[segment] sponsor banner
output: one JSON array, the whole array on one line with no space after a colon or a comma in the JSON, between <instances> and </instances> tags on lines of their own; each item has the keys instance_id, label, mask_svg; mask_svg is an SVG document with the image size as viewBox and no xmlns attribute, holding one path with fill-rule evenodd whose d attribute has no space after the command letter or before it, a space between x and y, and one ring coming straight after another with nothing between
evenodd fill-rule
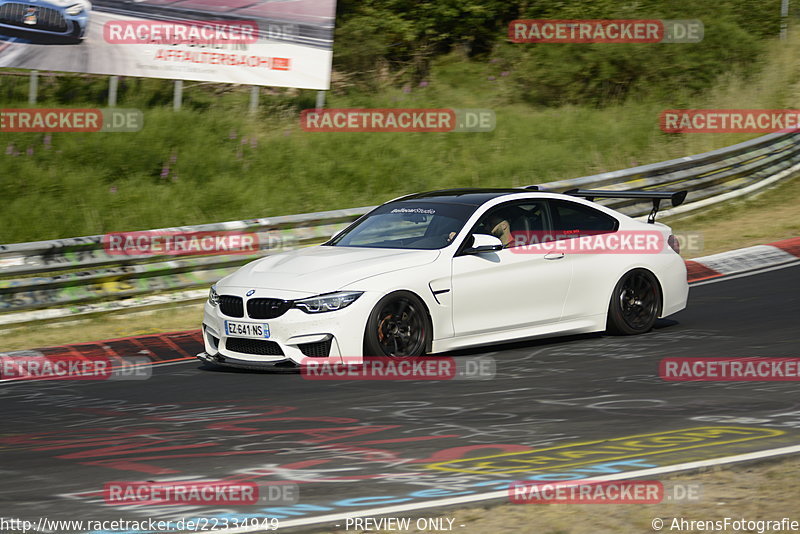
<instances>
[{"instance_id":1,"label":"sponsor banner","mask_svg":"<svg viewBox=\"0 0 800 534\"><path fill-rule=\"evenodd\" d=\"M662 111L660 118L660 124L661 130L667 133L759 133L792 132L800 130L800 110L794 109L677 109Z\"/></svg>"},{"instance_id":2,"label":"sponsor banner","mask_svg":"<svg viewBox=\"0 0 800 534\"><path fill-rule=\"evenodd\" d=\"M319 358L304 358L301 362L301 376L308 380L416 380L486 380L494 378L496 371L496 361L489 357L462 358L456 359L449 357L414 357L402 358L380 357L343 357L341 363Z\"/></svg>"},{"instance_id":3,"label":"sponsor banner","mask_svg":"<svg viewBox=\"0 0 800 534\"><path fill-rule=\"evenodd\" d=\"M162 78L183 80L326 90L330 88L333 38L335 23L336 0L255 0L230 4L203 0L120 2L116 0L77 0L67 3L57 0L39 0L35 2L12 4L0 18L1 68L18 68L64 72L85 72L94 74Z\"/></svg>"},{"instance_id":4,"label":"sponsor banner","mask_svg":"<svg viewBox=\"0 0 800 534\"><path fill-rule=\"evenodd\" d=\"M451 109L308 109L302 111L300 120L302 129L309 132L464 132L493 132L496 125L496 116L492 110L480 109L455 110Z\"/></svg>"},{"instance_id":5,"label":"sponsor banner","mask_svg":"<svg viewBox=\"0 0 800 534\"><path fill-rule=\"evenodd\" d=\"M398 208L394 209L389 213L396 214L398 213L403 214L413 214L428 215L432 215L436 214L436 210L432 209L416 208L407 208Z\"/></svg>"},{"instance_id":6,"label":"sponsor banner","mask_svg":"<svg viewBox=\"0 0 800 534\"><path fill-rule=\"evenodd\" d=\"M556 230L552 231L511 231L512 244L509 250L518 254L540 254L543 250L569 253L574 254L655 254L663 252L667 244L663 234L658 231L625 231L609 232L578 230Z\"/></svg>"},{"instance_id":7,"label":"sponsor banner","mask_svg":"<svg viewBox=\"0 0 800 534\"><path fill-rule=\"evenodd\" d=\"M236 67L254 69L280 71L292 71L291 58L252 54L247 53L185 50L174 48L166 48L158 51L154 57L155 61L168 62L176 64L200 66L204 65Z\"/></svg>"},{"instance_id":8,"label":"sponsor banner","mask_svg":"<svg viewBox=\"0 0 800 534\"><path fill-rule=\"evenodd\" d=\"M134 109L77 109L55 108L43 109L0 109L0 132L32 133L43 132L57 133L94 132L139 132L144 126L144 116L141 110Z\"/></svg>"},{"instance_id":9,"label":"sponsor banner","mask_svg":"<svg viewBox=\"0 0 800 534\"><path fill-rule=\"evenodd\" d=\"M666 381L800 381L800 358L770 358L754 357L752 358L668 358L662 359L659 365L659 376Z\"/></svg>"},{"instance_id":10,"label":"sponsor banner","mask_svg":"<svg viewBox=\"0 0 800 534\"><path fill-rule=\"evenodd\" d=\"M509 39L515 43L637 43L700 43L704 37L704 23L697 19L680 20L564 20L531 19L529 20L515 20L510 23L508 31Z\"/></svg>"},{"instance_id":11,"label":"sponsor banner","mask_svg":"<svg viewBox=\"0 0 800 534\"><path fill-rule=\"evenodd\" d=\"M260 252L260 237L258 233L246 232L187 232L154 230L137 232L107 234L102 237L103 250L108 254L114 256L161 256L165 255L180 256L206 255L253 254Z\"/></svg>"}]
</instances>

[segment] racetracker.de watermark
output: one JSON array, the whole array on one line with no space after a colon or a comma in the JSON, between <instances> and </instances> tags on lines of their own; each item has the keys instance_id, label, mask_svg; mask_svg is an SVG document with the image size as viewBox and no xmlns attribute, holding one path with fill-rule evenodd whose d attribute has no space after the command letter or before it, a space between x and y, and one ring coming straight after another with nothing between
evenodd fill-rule
<instances>
[{"instance_id":1,"label":"racetracker.de watermark","mask_svg":"<svg viewBox=\"0 0 800 534\"><path fill-rule=\"evenodd\" d=\"M255 21L242 20L236 21L170 21L118 20L106 22L103 27L103 33L105 41L110 44L158 44L175 46L182 44L197 45L201 44L212 45L244 45L257 43L259 36L259 27Z\"/></svg>"},{"instance_id":2,"label":"racetracker.de watermark","mask_svg":"<svg viewBox=\"0 0 800 534\"><path fill-rule=\"evenodd\" d=\"M702 232L690 232L676 233L666 237L660 231L627 231L607 232L577 230L551 231L512 231L510 249L512 253L523 254L537 254L543 252L558 252L584 254L655 254L665 251L667 246L677 253L696 254L704 251L704 238Z\"/></svg>"},{"instance_id":3,"label":"racetracker.de watermark","mask_svg":"<svg viewBox=\"0 0 800 534\"><path fill-rule=\"evenodd\" d=\"M190 232L153 230L149 231L107 234L102 237L103 250L109 255L116 256L182 256L244 254L256 254L263 248L281 248L280 240L263 243L259 233L225 232Z\"/></svg>"},{"instance_id":4,"label":"racetracker.de watermark","mask_svg":"<svg viewBox=\"0 0 800 534\"><path fill-rule=\"evenodd\" d=\"M92 380L146 380L152 376L152 361L146 357L127 357L123 358L97 357L88 358L82 355L49 355L36 351L16 351L18 352L0 353L0 380L5 381L73 380L83 381Z\"/></svg>"},{"instance_id":5,"label":"racetracker.de watermark","mask_svg":"<svg viewBox=\"0 0 800 534\"><path fill-rule=\"evenodd\" d=\"M183 518L171 520L157 520L152 518L130 519L110 519L96 520L90 519L68 520L43 517L33 520L0 517L0 533L21 534L76 532L129 532L147 532L153 534L157 532L173 533L178 532L221 532L230 529L247 529L247 531L277 531L280 527L280 520L274 517L256 516L228 516L222 517L200 517L191 519Z\"/></svg>"},{"instance_id":6,"label":"racetracker.de watermark","mask_svg":"<svg viewBox=\"0 0 800 534\"><path fill-rule=\"evenodd\" d=\"M800 130L800 110L794 109L679 109L662 111L660 118L660 124L661 130L667 133L757 133L794 132Z\"/></svg>"},{"instance_id":7,"label":"racetracker.de watermark","mask_svg":"<svg viewBox=\"0 0 800 534\"><path fill-rule=\"evenodd\" d=\"M375 109L358 108L360 109L306 109L301 112L301 128L308 132L388 132L465 133L493 132L496 126L496 116L494 111L486 109Z\"/></svg>"},{"instance_id":8,"label":"racetracker.de watermark","mask_svg":"<svg viewBox=\"0 0 800 534\"><path fill-rule=\"evenodd\" d=\"M198 481L173 481L155 482L147 481L123 482L119 481L109 482L104 485L103 493L105 504L110 505L230 505L297 504L299 500L299 487L295 484L262 484L246 481Z\"/></svg>"},{"instance_id":9,"label":"racetracker.de watermark","mask_svg":"<svg viewBox=\"0 0 800 534\"><path fill-rule=\"evenodd\" d=\"M144 127L144 117L142 111L135 109L73 109L61 108L23 109L0 109L0 132L15 133L55 133L138 132Z\"/></svg>"},{"instance_id":10,"label":"racetracker.de watermark","mask_svg":"<svg viewBox=\"0 0 800 534\"><path fill-rule=\"evenodd\" d=\"M601 43L605 44L624 43L698 43L704 39L704 25L702 21L694 19L680 20L636 19L587 19L581 20L527 19L513 21L509 24L508 33L509 40L515 43Z\"/></svg>"},{"instance_id":11,"label":"racetracker.de watermark","mask_svg":"<svg viewBox=\"0 0 800 534\"><path fill-rule=\"evenodd\" d=\"M659 365L659 374L660 378L667 381L800 381L800 358L766 358L762 357L740 358L676 358L663 358Z\"/></svg>"},{"instance_id":12,"label":"racetracker.de watermark","mask_svg":"<svg viewBox=\"0 0 800 534\"><path fill-rule=\"evenodd\" d=\"M701 497L701 486L697 484L672 483L668 485L656 480L585 481L574 480L570 481L542 482L516 481L509 486L508 495L511 502L515 504L551 504L555 503L570 504L655 504L665 502L676 502L699 501Z\"/></svg>"},{"instance_id":13,"label":"racetracker.de watermark","mask_svg":"<svg viewBox=\"0 0 800 534\"><path fill-rule=\"evenodd\" d=\"M608 232L573 230L563 230L561 231L517 231L511 232L512 240L511 252L519 254L538 254L543 250L576 254L655 254L663 252L668 241L661 232L655 230L651 231L626 231Z\"/></svg>"},{"instance_id":14,"label":"racetracker.de watermark","mask_svg":"<svg viewBox=\"0 0 800 534\"><path fill-rule=\"evenodd\" d=\"M343 357L341 362L333 362L312 358L304 358L301 362L300 372L303 378L309 380L365 380L369 381L386 380L414 381L465 380L490 380L496 376L496 362L493 358L485 356L464 358L436 357L421 357L396 358L388 357L364 357L363 359L354 357Z\"/></svg>"}]
</instances>

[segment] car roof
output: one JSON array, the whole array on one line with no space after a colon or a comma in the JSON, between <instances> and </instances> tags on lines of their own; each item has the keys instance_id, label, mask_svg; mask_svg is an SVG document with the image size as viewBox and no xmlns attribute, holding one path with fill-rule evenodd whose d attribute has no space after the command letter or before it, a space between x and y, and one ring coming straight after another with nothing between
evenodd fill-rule
<instances>
[{"instance_id":1,"label":"car roof","mask_svg":"<svg viewBox=\"0 0 800 534\"><path fill-rule=\"evenodd\" d=\"M537 190L532 189L518 188L492 189L470 188L463 188L461 189L451 189L412 194L394 200L391 202L400 202L417 200L430 202L460 204L478 207L491 200L501 196L523 193L532 193Z\"/></svg>"}]
</instances>

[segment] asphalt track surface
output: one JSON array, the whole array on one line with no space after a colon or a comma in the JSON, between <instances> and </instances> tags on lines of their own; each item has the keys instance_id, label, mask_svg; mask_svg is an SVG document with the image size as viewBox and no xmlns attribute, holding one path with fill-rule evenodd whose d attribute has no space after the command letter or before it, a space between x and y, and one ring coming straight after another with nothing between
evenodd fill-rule
<instances>
[{"instance_id":1,"label":"asphalt track surface","mask_svg":"<svg viewBox=\"0 0 800 534\"><path fill-rule=\"evenodd\" d=\"M0 513L4 518L88 520L274 517L287 526L311 518L503 489L513 480L626 472L800 444L800 402L796 382L665 382L658 377L659 361L666 357L798 357L799 265L747 276L724 278L692 286L689 306L645 335L634 337L588 335L513 344L451 354L457 361L481 355L496 361L496 376L490 380L410 381L311 381L293 371L253 372L213 368L192 360L158 364L147 381L18 382L0 384ZM158 481L184 479L253 481L259 484L297 484L299 505L128 506L103 504L103 486L111 481ZM646 448L650 438L617 439L663 432L674 439L674 448ZM200 347L196 337L175 338L175 359ZM491 459L490 472L475 473L475 457L520 453ZM609 456L602 448L625 443L618 455ZM309 531L330 531L331 524L306 527ZM506 460L535 458L536 462L509 464Z\"/></svg>"}]
</instances>

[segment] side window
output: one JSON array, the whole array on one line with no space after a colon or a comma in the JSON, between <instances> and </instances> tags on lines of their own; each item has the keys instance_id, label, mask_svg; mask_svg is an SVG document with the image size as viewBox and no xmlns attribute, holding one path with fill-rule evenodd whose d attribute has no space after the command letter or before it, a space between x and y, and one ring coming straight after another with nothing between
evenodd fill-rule
<instances>
[{"instance_id":1,"label":"side window","mask_svg":"<svg viewBox=\"0 0 800 534\"><path fill-rule=\"evenodd\" d=\"M492 209L480 219L472 233L480 233L497 236L503 243L504 248L526 245L537 241L537 237L551 228L548 212L548 206L545 200L539 201L519 201L502 205Z\"/></svg>"},{"instance_id":2,"label":"side window","mask_svg":"<svg viewBox=\"0 0 800 534\"><path fill-rule=\"evenodd\" d=\"M618 221L612 217L590 207L570 201L554 200L551 205L554 232L560 239L578 237L582 235L591 235L616 231L618 227Z\"/></svg>"}]
</instances>

